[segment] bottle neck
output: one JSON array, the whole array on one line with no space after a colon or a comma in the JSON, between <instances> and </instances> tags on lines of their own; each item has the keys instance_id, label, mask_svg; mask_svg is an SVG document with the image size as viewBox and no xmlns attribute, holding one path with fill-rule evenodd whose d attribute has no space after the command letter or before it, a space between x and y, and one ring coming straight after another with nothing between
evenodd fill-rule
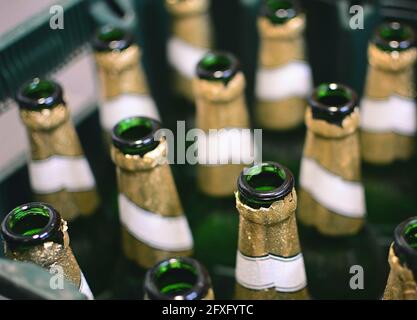
<instances>
[{"instance_id":1,"label":"bottle neck","mask_svg":"<svg viewBox=\"0 0 417 320\"><path fill-rule=\"evenodd\" d=\"M210 299L212 294L211 282L207 272L203 266L194 259L182 257L183 258L170 258L159 263L148 271L145 278L145 293L147 298L151 300L197 300Z\"/></svg>"},{"instance_id":2,"label":"bottle neck","mask_svg":"<svg viewBox=\"0 0 417 320\"><path fill-rule=\"evenodd\" d=\"M415 279L417 279L417 217L412 217L397 226L394 232L394 242L393 246L395 254L399 259L402 265L404 265L412 271L414 275Z\"/></svg>"},{"instance_id":3,"label":"bottle neck","mask_svg":"<svg viewBox=\"0 0 417 320\"><path fill-rule=\"evenodd\" d=\"M18 91L16 96L16 100L21 110L37 111L41 111L45 109L52 109L56 106L64 104L63 96L63 92L61 86L57 83L53 81L38 78L34 78L22 86Z\"/></svg>"}]
</instances>

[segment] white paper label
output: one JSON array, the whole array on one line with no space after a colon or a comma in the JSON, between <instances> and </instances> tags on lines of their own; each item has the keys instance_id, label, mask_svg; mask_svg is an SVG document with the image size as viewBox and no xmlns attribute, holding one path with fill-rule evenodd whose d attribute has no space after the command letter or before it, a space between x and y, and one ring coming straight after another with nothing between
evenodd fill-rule
<instances>
[{"instance_id":1,"label":"white paper label","mask_svg":"<svg viewBox=\"0 0 417 320\"><path fill-rule=\"evenodd\" d=\"M250 289L259 290L273 288L277 291L282 292L296 292L306 287L307 283L303 257L301 253L297 254L296 256L285 258L269 254L268 256L260 257L248 257L237 251L236 272L236 280L243 286Z\"/></svg>"},{"instance_id":2,"label":"white paper label","mask_svg":"<svg viewBox=\"0 0 417 320\"><path fill-rule=\"evenodd\" d=\"M363 98L361 102L361 112L360 116L361 124L361 128L366 131L375 132L394 132L399 134L412 136L415 134L417 125L417 114L415 101L412 99L396 96L391 96L389 99L379 100L367 98Z\"/></svg>"},{"instance_id":3,"label":"white paper label","mask_svg":"<svg viewBox=\"0 0 417 320\"><path fill-rule=\"evenodd\" d=\"M210 130L208 134L204 133L199 135L197 143L198 153L198 162L201 164L217 165L222 164L252 164L256 158L257 152L256 146L254 143L252 133L250 129L236 128L223 128L225 129L214 130Z\"/></svg>"},{"instance_id":4,"label":"white paper label","mask_svg":"<svg viewBox=\"0 0 417 320\"><path fill-rule=\"evenodd\" d=\"M359 218L364 216L366 212L365 203L365 198L364 189L361 183L357 182L348 181L339 176L332 173L324 168L315 161L309 158L304 157L301 161L300 176L300 184L304 190L308 191L313 198L324 207L338 214L354 218Z\"/></svg>"},{"instance_id":5,"label":"white paper label","mask_svg":"<svg viewBox=\"0 0 417 320\"><path fill-rule=\"evenodd\" d=\"M176 37L171 37L168 42L168 60L171 65L181 74L187 78L191 79L195 76L196 72L196 67L198 63L204 55L208 50L208 49L196 47Z\"/></svg>"},{"instance_id":6,"label":"white paper label","mask_svg":"<svg viewBox=\"0 0 417 320\"><path fill-rule=\"evenodd\" d=\"M28 165L30 181L32 188L36 193L42 194L53 193L65 189L71 192L83 191L92 189L95 185L95 180L88 163L84 156L77 157L63 156L56 155L44 160L31 160Z\"/></svg>"},{"instance_id":7,"label":"white paper label","mask_svg":"<svg viewBox=\"0 0 417 320\"><path fill-rule=\"evenodd\" d=\"M161 215L150 212L138 206L129 199L124 194L119 194L119 214L121 223L126 227L129 232L139 240L156 249L171 251L183 251L192 249L193 245L193 238L186 217L183 215L175 217L165 217Z\"/></svg>"},{"instance_id":8,"label":"white paper label","mask_svg":"<svg viewBox=\"0 0 417 320\"><path fill-rule=\"evenodd\" d=\"M153 99L149 95L127 94L122 94L108 101L103 102L100 107L100 119L102 127L107 131L111 131L116 124L123 119L135 116L142 116L151 118L156 120L160 120L160 117L157 108Z\"/></svg>"},{"instance_id":9,"label":"white paper label","mask_svg":"<svg viewBox=\"0 0 417 320\"><path fill-rule=\"evenodd\" d=\"M261 68L259 69L256 76L256 85L255 90L257 98L266 101L275 101L293 97L305 97L312 91L312 74L310 66L306 62L300 61L294 61L274 69Z\"/></svg>"},{"instance_id":10,"label":"white paper label","mask_svg":"<svg viewBox=\"0 0 417 320\"><path fill-rule=\"evenodd\" d=\"M87 282L83 273L81 271L81 280L80 284L79 291L86 296L88 300L94 300L94 297L90 288Z\"/></svg>"}]
</instances>

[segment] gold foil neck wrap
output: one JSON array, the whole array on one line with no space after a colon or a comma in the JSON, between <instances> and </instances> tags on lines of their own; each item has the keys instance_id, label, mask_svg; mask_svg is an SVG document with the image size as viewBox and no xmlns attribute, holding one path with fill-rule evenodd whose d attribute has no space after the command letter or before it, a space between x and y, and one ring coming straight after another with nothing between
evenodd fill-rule
<instances>
[{"instance_id":1,"label":"gold foil neck wrap","mask_svg":"<svg viewBox=\"0 0 417 320\"><path fill-rule=\"evenodd\" d=\"M77 157L84 155L77 133L73 124L67 107L62 103L50 109L45 109L38 111L20 109L20 114L21 118L27 129L30 146L32 160L44 160L56 155L60 156ZM51 204L54 208L58 210L64 219L71 220L80 214L90 214L94 212L99 205L99 196L94 188L89 190L70 192L66 190L61 190L47 194L35 194L36 199Z\"/></svg>"},{"instance_id":2,"label":"gold foil neck wrap","mask_svg":"<svg viewBox=\"0 0 417 320\"><path fill-rule=\"evenodd\" d=\"M168 217L183 216L183 209L176 188L170 167L166 160L167 150L167 144L165 140L162 140L158 147L143 156L124 154L113 145L111 150L112 158L117 167L117 177L120 194L122 193L139 207L155 214ZM191 256L192 250L173 252L153 248L135 237L130 233L125 226L122 226L122 238L123 250L128 258L137 262L141 267L150 268L158 262L164 259L174 256Z\"/></svg>"},{"instance_id":3,"label":"gold foil neck wrap","mask_svg":"<svg viewBox=\"0 0 417 320\"><path fill-rule=\"evenodd\" d=\"M20 261L31 262L36 264L48 270L56 266L61 267L64 273L64 277L79 287L81 282L81 271L77 262L69 245L69 237L67 231L67 223L62 219L61 226L61 231L63 232L64 242L62 245L51 241L32 247L13 251L6 246L5 255L11 259Z\"/></svg>"},{"instance_id":4,"label":"gold foil neck wrap","mask_svg":"<svg viewBox=\"0 0 417 320\"><path fill-rule=\"evenodd\" d=\"M405 266L401 264L399 258L395 254L393 247L393 245L390 246L388 261L390 266L390 272L385 290L383 300L417 300L417 285L412 271Z\"/></svg>"},{"instance_id":5,"label":"gold foil neck wrap","mask_svg":"<svg viewBox=\"0 0 417 320\"><path fill-rule=\"evenodd\" d=\"M236 203L240 218L238 248L241 253L247 256L258 257L272 254L284 257L290 257L299 254L301 250L298 235L295 213L297 205L297 196L294 187L291 192L283 199L275 202L268 208L264 208L254 209L242 203L240 200L238 191L235 193ZM309 298L309 293L307 288L294 292L287 293L277 291L273 288L262 290L255 290L244 287L236 282L235 291L235 298L244 300L261 299L277 299L282 300L295 299L300 300Z\"/></svg>"},{"instance_id":6,"label":"gold foil neck wrap","mask_svg":"<svg viewBox=\"0 0 417 320\"><path fill-rule=\"evenodd\" d=\"M295 60L305 60L304 45L304 41L302 35L305 28L305 15L300 15L281 25L272 24L266 17L262 17L258 18L258 27L260 34L261 41L260 42L259 61L261 66L265 68L270 68L284 65Z\"/></svg>"},{"instance_id":7,"label":"gold foil neck wrap","mask_svg":"<svg viewBox=\"0 0 417 320\"><path fill-rule=\"evenodd\" d=\"M141 63L140 64L141 53L140 48L134 44L122 51L96 52L95 57L98 67L99 77L102 89L101 92L104 99L108 100L122 94L148 94L148 88Z\"/></svg>"},{"instance_id":8,"label":"gold foil neck wrap","mask_svg":"<svg viewBox=\"0 0 417 320\"><path fill-rule=\"evenodd\" d=\"M209 2L208 0L190 0L186 1L166 0L166 6L173 19L172 26L172 31L173 35L192 45L202 48L210 48L212 43L212 33L210 20L208 12Z\"/></svg>"}]
</instances>

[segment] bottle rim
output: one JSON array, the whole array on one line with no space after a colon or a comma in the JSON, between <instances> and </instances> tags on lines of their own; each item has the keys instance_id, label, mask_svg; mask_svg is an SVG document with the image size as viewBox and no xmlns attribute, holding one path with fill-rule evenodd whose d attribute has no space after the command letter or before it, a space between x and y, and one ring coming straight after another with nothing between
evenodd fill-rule
<instances>
[{"instance_id":1,"label":"bottle rim","mask_svg":"<svg viewBox=\"0 0 417 320\"><path fill-rule=\"evenodd\" d=\"M16 95L16 100L18 104L21 109L37 110L41 110L47 108L51 108L59 104L64 103L63 96L63 91L61 86L56 82L52 80L36 77L25 83L20 87Z\"/></svg>"},{"instance_id":2,"label":"bottle rim","mask_svg":"<svg viewBox=\"0 0 417 320\"><path fill-rule=\"evenodd\" d=\"M415 46L416 42L416 35L411 26L403 22L397 21L389 21L381 24L375 29L374 35L372 40L375 45L382 50L387 51L403 51Z\"/></svg>"},{"instance_id":3,"label":"bottle rim","mask_svg":"<svg viewBox=\"0 0 417 320\"><path fill-rule=\"evenodd\" d=\"M340 123L343 119L354 111L358 100L356 92L346 85L338 83L322 83L314 89L312 95L307 99L313 113L313 117L325 120L329 122L333 122Z\"/></svg>"},{"instance_id":4,"label":"bottle rim","mask_svg":"<svg viewBox=\"0 0 417 320\"><path fill-rule=\"evenodd\" d=\"M229 82L238 72L240 69L240 65L238 60L232 53L223 51L209 51L204 55L198 63L196 69L197 76L201 79L212 81L222 81L225 83Z\"/></svg>"},{"instance_id":5,"label":"bottle rim","mask_svg":"<svg viewBox=\"0 0 417 320\"><path fill-rule=\"evenodd\" d=\"M260 10L259 14L265 17L273 24L279 25L283 24L296 17L301 11L301 10L297 1L289 0L263 0Z\"/></svg>"},{"instance_id":6,"label":"bottle rim","mask_svg":"<svg viewBox=\"0 0 417 320\"><path fill-rule=\"evenodd\" d=\"M96 32L94 37L92 41L92 45L95 51L122 51L130 47L133 42L133 37L131 33L127 31L120 28L109 25L106 25L99 28Z\"/></svg>"},{"instance_id":7,"label":"bottle rim","mask_svg":"<svg viewBox=\"0 0 417 320\"><path fill-rule=\"evenodd\" d=\"M155 149L159 145L160 141L155 140L155 132L162 128L161 123L157 120L146 117L135 116L133 117L126 118L118 122L114 127L112 131L112 142L114 146L124 153L129 154L140 154L142 157L145 153ZM141 134L133 139L122 136L128 131L133 128L138 128L140 127L144 130L138 134Z\"/></svg>"},{"instance_id":8,"label":"bottle rim","mask_svg":"<svg viewBox=\"0 0 417 320\"><path fill-rule=\"evenodd\" d=\"M32 203L23 204L10 211L3 220L1 226L1 231L4 241L9 245L27 245L31 246L43 243L47 241L53 241L62 244L63 235L58 236L61 226L61 216L51 205L41 202L30 202ZM40 213L33 210L38 209L42 210L41 215L48 215L48 222L43 226L39 228L35 233L26 235L20 233L13 229L16 225L13 225L21 220L14 220L19 218L19 214L25 213L27 214L19 219L23 219L28 215L35 215Z\"/></svg>"},{"instance_id":9,"label":"bottle rim","mask_svg":"<svg viewBox=\"0 0 417 320\"><path fill-rule=\"evenodd\" d=\"M163 260L147 271L144 284L147 297L152 300L200 300L206 296L211 286L210 278L207 271L203 265L193 258L185 257L174 257ZM195 280L191 287L176 295L171 295L161 292L161 289L158 285L158 281L162 275L160 270L165 269L164 273L167 271L175 269L182 269L173 267L178 264L192 268L195 276Z\"/></svg>"},{"instance_id":10,"label":"bottle rim","mask_svg":"<svg viewBox=\"0 0 417 320\"><path fill-rule=\"evenodd\" d=\"M410 267L414 273L417 273L417 248L413 248L407 240L406 238L406 234L409 228L413 226L417 229L417 217L411 217L401 223L395 228L394 235L394 251L395 253L402 263L406 263Z\"/></svg>"},{"instance_id":11,"label":"bottle rim","mask_svg":"<svg viewBox=\"0 0 417 320\"><path fill-rule=\"evenodd\" d=\"M253 166L242 171L238 179L238 186L237 184L240 199L243 203L257 209L261 207L269 207L274 202L282 199L290 193L294 186L294 177L290 170L284 166L276 162L268 161ZM275 186L275 188L266 190L258 190L251 184L250 179L260 174L265 172L277 175L275 182L281 183Z\"/></svg>"}]
</instances>

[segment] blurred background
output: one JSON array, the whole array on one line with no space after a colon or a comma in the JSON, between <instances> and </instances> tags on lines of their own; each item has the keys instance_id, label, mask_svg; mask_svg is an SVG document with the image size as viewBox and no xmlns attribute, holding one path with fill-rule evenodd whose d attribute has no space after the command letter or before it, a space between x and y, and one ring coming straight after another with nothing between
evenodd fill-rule
<instances>
[{"instance_id":1,"label":"blurred background","mask_svg":"<svg viewBox=\"0 0 417 320\"><path fill-rule=\"evenodd\" d=\"M77 221L69 227L73 250L97 298L141 298L141 279L131 264L122 257L119 248L115 177L113 165L103 149L97 108L98 92L95 65L90 41L97 27L108 23L132 31L143 50L143 61L152 94L157 103L164 125L175 131L175 121L184 119L194 112L191 105L172 93L166 54L166 42L170 33L168 16L162 0L0 0L0 218L18 205L32 200L26 164L28 144L26 134L13 99L16 90L25 82L35 76L50 76L61 83L87 157L92 166L103 201L99 220L105 221L108 232L99 230L98 220ZM300 228L300 235L306 263L308 281L313 298L359 298L378 299L382 294L388 271L387 255L394 227L406 217L417 214L417 181L416 158L406 163L399 163L383 168L363 167L364 182L367 196L368 224L361 234L351 239L332 241L320 237L311 230ZM315 85L324 82L341 82L353 87L361 96L366 74L368 41L376 25L383 20L401 20L417 27L417 2L413 0L302 0L301 5L307 17L306 41L307 55L312 68ZM195 169L187 165L174 165L173 170L180 196L191 225L196 244L195 256L207 266L213 279L215 293L218 298L230 298L233 292L238 220L233 199L212 200L195 191ZM258 41L256 22L260 0L211 0L210 13L214 29L216 48L233 52L239 59L247 80L246 96L250 114L253 107L254 76L257 63ZM290 168L297 178L305 131L305 127L293 132L264 138L263 159L281 162ZM365 269L365 289L356 291L349 290L349 265L362 264ZM356 3L364 7L364 29L351 30L349 8ZM54 4L64 7L64 29L52 30L49 25L50 9Z\"/></svg>"}]
</instances>

